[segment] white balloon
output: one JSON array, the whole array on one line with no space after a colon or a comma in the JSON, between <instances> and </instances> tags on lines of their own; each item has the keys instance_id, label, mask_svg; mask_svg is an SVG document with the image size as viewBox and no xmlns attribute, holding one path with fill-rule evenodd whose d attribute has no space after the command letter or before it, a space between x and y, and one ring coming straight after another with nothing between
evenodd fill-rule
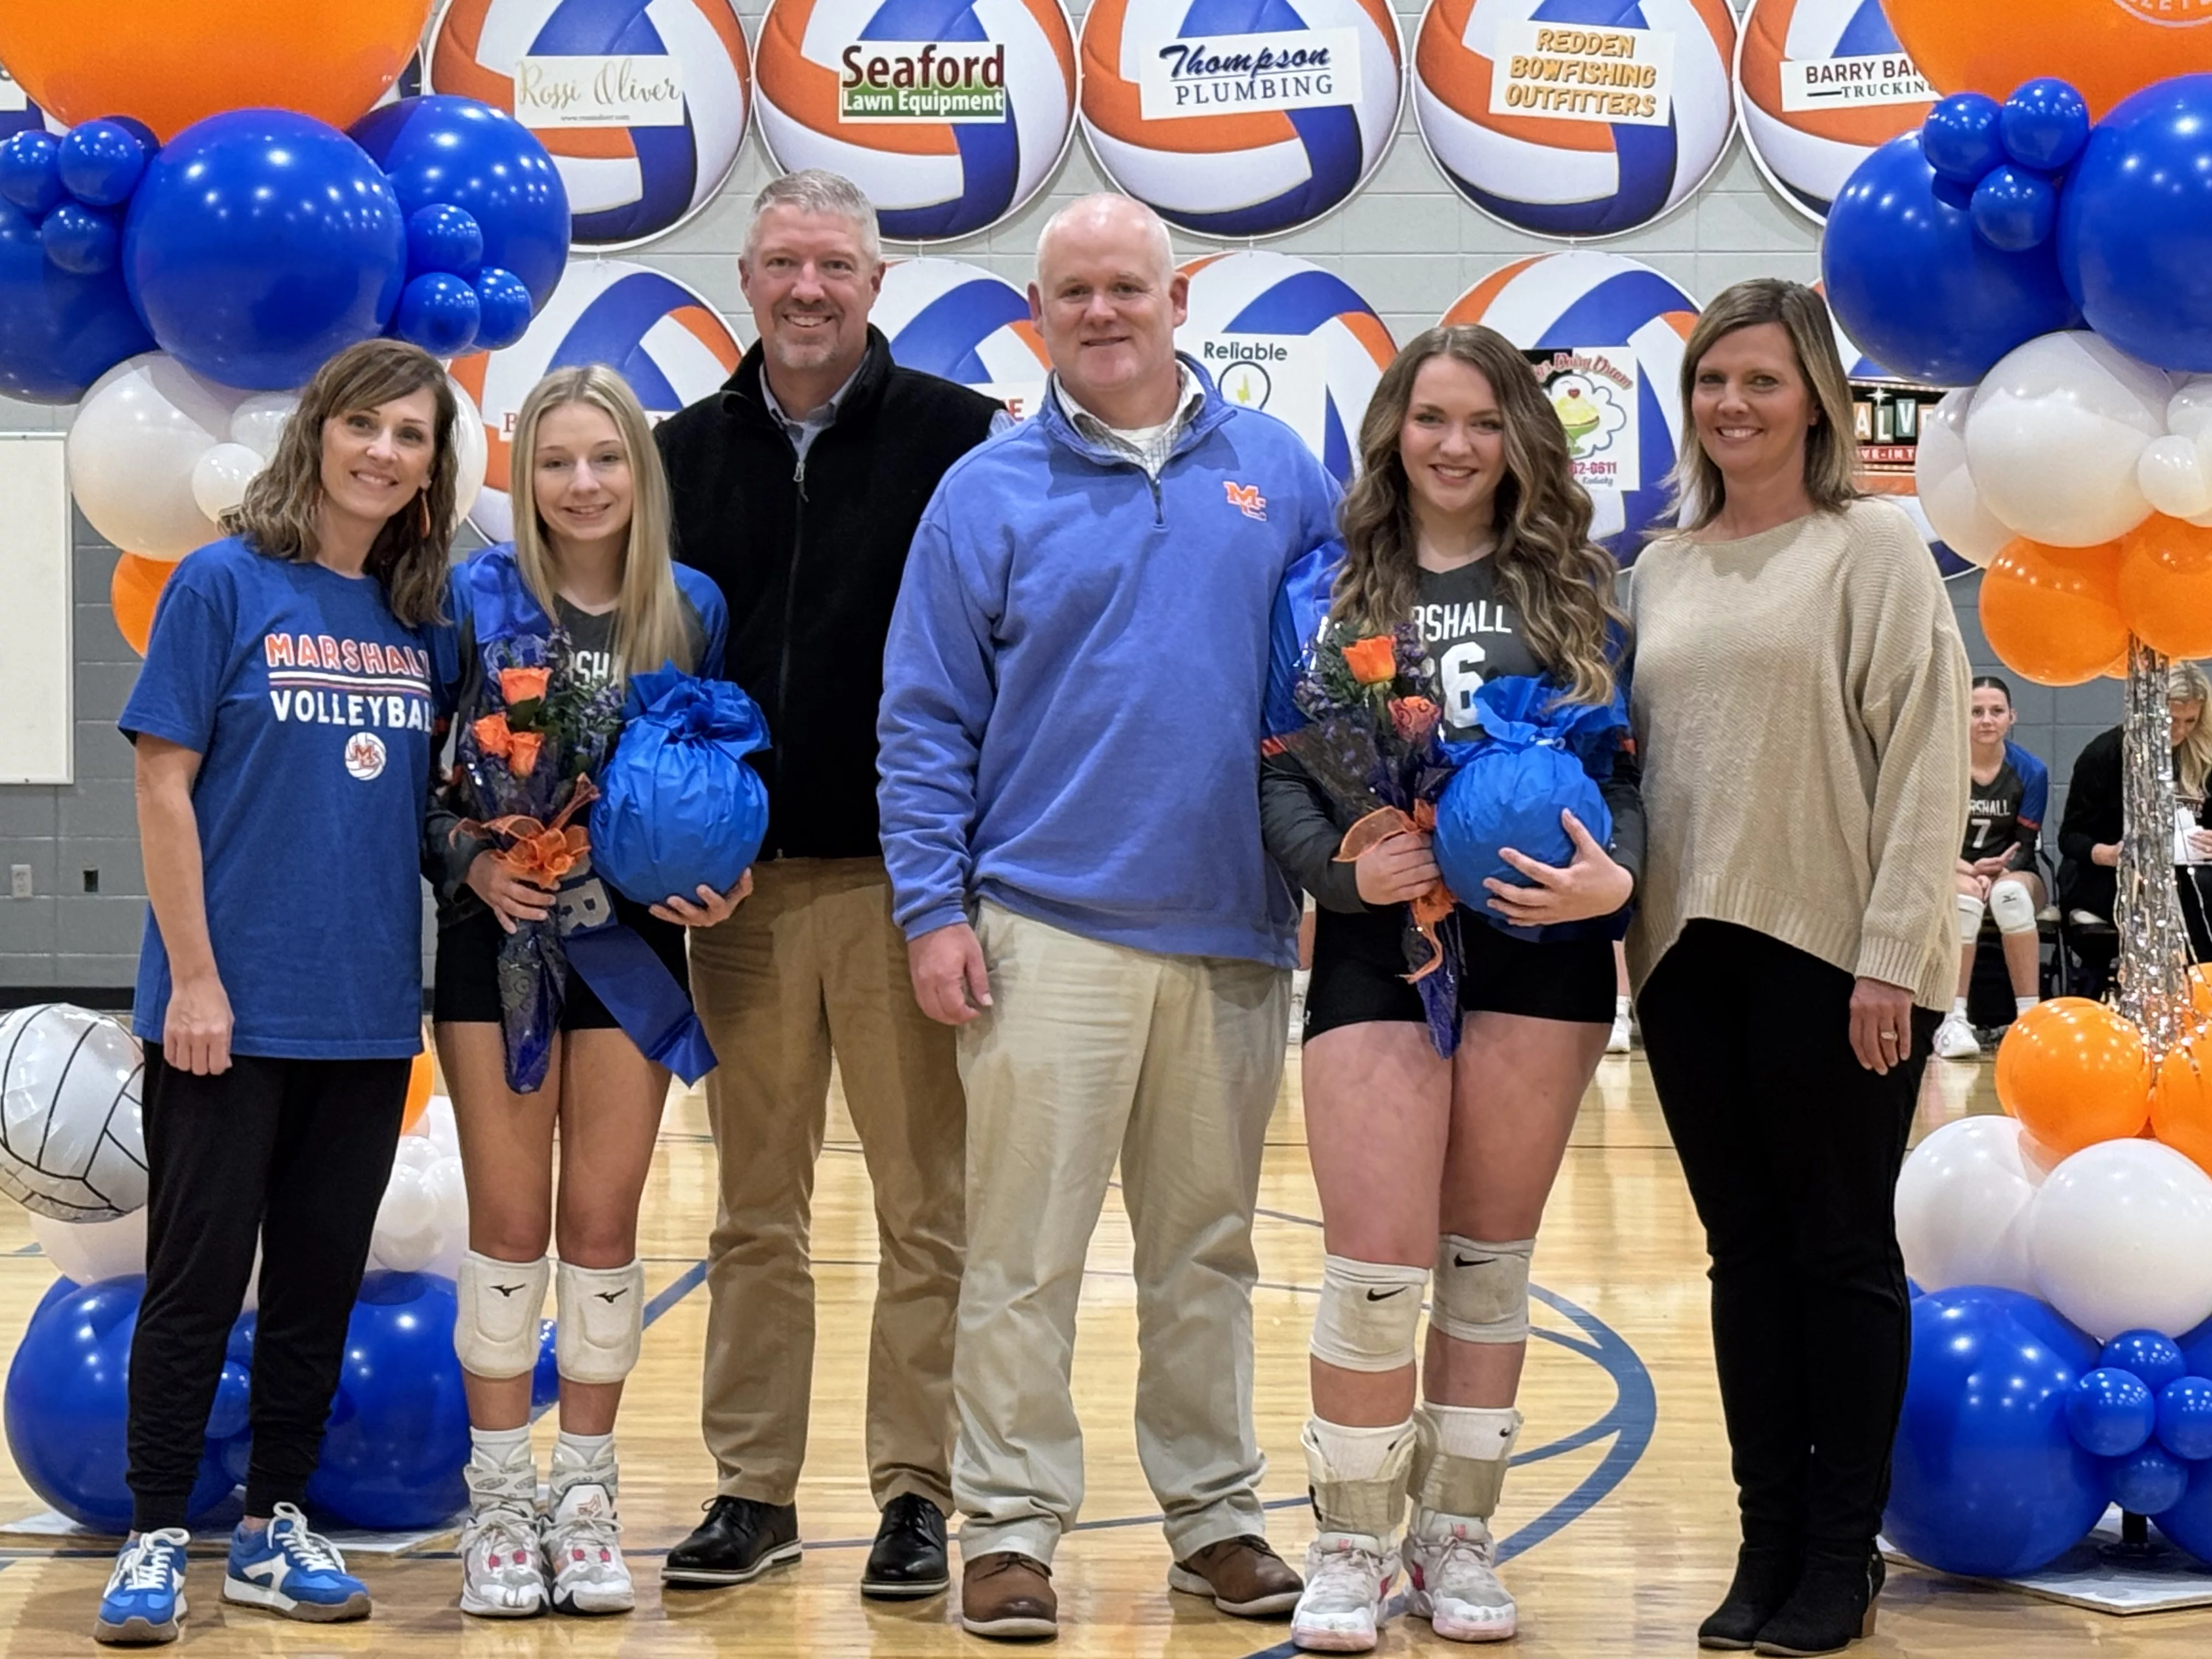
<instances>
[{"instance_id":1,"label":"white balloon","mask_svg":"<svg viewBox=\"0 0 2212 1659\"><path fill-rule=\"evenodd\" d=\"M82 403L67 437L67 457L75 496L94 528L118 548L156 560L175 561L221 534L195 499L194 468L210 448L227 441L234 411L243 394L209 382L158 351L128 360L100 377Z\"/></svg>"},{"instance_id":2,"label":"white balloon","mask_svg":"<svg viewBox=\"0 0 2212 1659\"><path fill-rule=\"evenodd\" d=\"M2047 335L2025 343L2000 361L1976 389L1966 424L1966 445L1973 481L1989 513L2021 535L2059 546L2088 546L2114 539L2141 521L2152 509L2136 477L2137 461L2149 441L2164 434L2172 382L2160 372L2129 357L2094 334L2078 331Z\"/></svg>"},{"instance_id":3,"label":"white balloon","mask_svg":"<svg viewBox=\"0 0 2212 1659\"><path fill-rule=\"evenodd\" d=\"M1905 1161L1896 1188L1897 1228L1908 1274L1925 1291L1967 1285L1994 1285L2036 1294L2028 1254L2028 1215L2031 1203L2046 1173L2021 1153L2021 1125L2008 1116L1976 1115L1943 1126L1929 1134Z\"/></svg>"},{"instance_id":4,"label":"white balloon","mask_svg":"<svg viewBox=\"0 0 2212 1659\"><path fill-rule=\"evenodd\" d=\"M437 1206L442 1236L439 1250L427 1270L450 1278L457 1278L459 1264L468 1248L468 1206L461 1164L457 1158L442 1158L430 1168L426 1177Z\"/></svg>"},{"instance_id":5,"label":"white balloon","mask_svg":"<svg viewBox=\"0 0 2212 1659\"><path fill-rule=\"evenodd\" d=\"M78 1284L86 1285L122 1276L143 1274L146 1271L147 1214L143 1206L118 1218L91 1222L63 1221L33 1212L28 1212L32 1234L58 1274Z\"/></svg>"},{"instance_id":6,"label":"white balloon","mask_svg":"<svg viewBox=\"0 0 2212 1659\"><path fill-rule=\"evenodd\" d=\"M395 1271L418 1272L431 1265L442 1241L437 1200L422 1170L410 1164L395 1163L376 1218L370 1249L374 1265Z\"/></svg>"},{"instance_id":7,"label":"white balloon","mask_svg":"<svg viewBox=\"0 0 2212 1659\"><path fill-rule=\"evenodd\" d=\"M484 483L489 459L488 434L480 412L472 397L456 382L449 381L458 406L455 440L456 465L455 527L465 518L477 501Z\"/></svg>"},{"instance_id":8,"label":"white balloon","mask_svg":"<svg viewBox=\"0 0 2212 1659\"><path fill-rule=\"evenodd\" d=\"M2195 439L2212 432L2212 376L2186 376L2170 398L2166 407L2166 428L2170 434Z\"/></svg>"},{"instance_id":9,"label":"white balloon","mask_svg":"<svg viewBox=\"0 0 2212 1659\"><path fill-rule=\"evenodd\" d=\"M1917 494L1922 508L1937 538L1959 556L1977 565L1984 567L2014 534L1984 505L1969 469L1965 437L1966 421L1974 396L1973 388L1960 388L1947 394L1935 407L1922 410L1915 466Z\"/></svg>"},{"instance_id":10,"label":"white balloon","mask_svg":"<svg viewBox=\"0 0 2212 1659\"><path fill-rule=\"evenodd\" d=\"M201 513L213 521L243 501L248 483L267 465L264 458L250 447L234 442L224 442L207 450L194 466L191 484L193 497Z\"/></svg>"},{"instance_id":11,"label":"white balloon","mask_svg":"<svg viewBox=\"0 0 2212 1659\"><path fill-rule=\"evenodd\" d=\"M2200 459L2197 442L2191 437L2167 435L2153 440L2144 449L2137 462L2137 483L2154 510L2175 517L2188 518L2212 511L2212 481L2208 481Z\"/></svg>"},{"instance_id":12,"label":"white balloon","mask_svg":"<svg viewBox=\"0 0 2212 1659\"><path fill-rule=\"evenodd\" d=\"M2184 1154L2154 1140L2126 1138L2093 1145L2063 1160L2051 1173L2030 1207L2029 1251L2038 1292L2067 1318L2102 1341L2128 1329L2149 1328L2179 1335L2212 1316L2212 1178Z\"/></svg>"},{"instance_id":13,"label":"white balloon","mask_svg":"<svg viewBox=\"0 0 2212 1659\"><path fill-rule=\"evenodd\" d=\"M287 420L298 405L300 397L293 392L258 392L244 398L233 413L228 432L228 441L252 450L264 460L272 458Z\"/></svg>"},{"instance_id":14,"label":"white balloon","mask_svg":"<svg viewBox=\"0 0 2212 1659\"><path fill-rule=\"evenodd\" d=\"M459 1158L459 1146L453 1106L449 1097L434 1093L429 1098L415 1132L438 1148L441 1153L456 1158Z\"/></svg>"}]
</instances>

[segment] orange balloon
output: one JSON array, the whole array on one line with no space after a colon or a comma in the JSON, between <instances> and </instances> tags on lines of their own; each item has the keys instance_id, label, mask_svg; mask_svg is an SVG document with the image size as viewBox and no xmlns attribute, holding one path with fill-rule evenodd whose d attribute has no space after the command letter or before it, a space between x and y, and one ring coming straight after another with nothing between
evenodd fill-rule
<instances>
[{"instance_id":1,"label":"orange balloon","mask_svg":"<svg viewBox=\"0 0 2212 1659\"><path fill-rule=\"evenodd\" d=\"M1979 593L1979 614L1984 634L1999 659L2032 681L2051 685L2079 684L2095 679L2127 653L2128 631L2120 612L2118 592L2119 543L2108 543L2086 548L2056 548L2021 538L2006 544L1985 570Z\"/></svg>"},{"instance_id":2,"label":"orange balloon","mask_svg":"<svg viewBox=\"0 0 2212 1659\"><path fill-rule=\"evenodd\" d=\"M164 142L198 120L225 110L258 106L285 107L343 128L362 117L397 79L422 40L433 0L5 0L0 6L0 58L33 102L70 125L102 116L131 115L150 125Z\"/></svg>"},{"instance_id":3,"label":"orange balloon","mask_svg":"<svg viewBox=\"0 0 2212 1659\"><path fill-rule=\"evenodd\" d=\"M2151 1104L2150 1124L2155 1137L2212 1173L2212 1042L2200 1048L2201 1035L2168 1051L2161 1062Z\"/></svg>"},{"instance_id":4,"label":"orange balloon","mask_svg":"<svg viewBox=\"0 0 2212 1659\"><path fill-rule=\"evenodd\" d=\"M157 601L176 564L158 561L125 552L119 557L111 580L111 607L118 629L135 652L144 656Z\"/></svg>"},{"instance_id":5,"label":"orange balloon","mask_svg":"<svg viewBox=\"0 0 2212 1659\"><path fill-rule=\"evenodd\" d=\"M2061 998L2039 1004L2016 1019L1999 1047L1994 1082L2000 1102L2035 1139L2062 1158L2097 1142L2136 1136L2150 1115L2152 1071L2141 1030L2105 1005L2080 998Z\"/></svg>"},{"instance_id":6,"label":"orange balloon","mask_svg":"<svg viewBox=\"0 0 2212 1659\"><path fill-rule=\"evenodd\" d=\"M402 1133L413 1133L425 1113L434 1087L434 1065L430 1053L426 1050L415 1056L411 1067L403 1116Z\"/></svg>"},{"instance_id":7,"label":"orange balloon","mask_svg":"<svg viewBox=\"0 0 2212 1659\"><path fill-rule=\"evenodd\" d=\"M2000 7L1972 3L1968 0L1883 0L1882 9L1902 46L1939 92L1981 91L2002 101L2021 82L2045 74L2061 76L2081 91L2096 117L2131 92L2166 77L2212 70L2212 10L2187 0L2008 0Z\"/></svg>"},{"instance_id":8,"label":"orange balloon","mask_svg":"<svg viewBox=\"0 0 2212 1659\"><path fill-rule=\"evenodd\" d=\"M2212 531L2155 513L2122 538L2118 580L2121 612L2125 625L2146 643L2166 656L2193 659L2212 654Z\"/></svg>"}]
</instances>

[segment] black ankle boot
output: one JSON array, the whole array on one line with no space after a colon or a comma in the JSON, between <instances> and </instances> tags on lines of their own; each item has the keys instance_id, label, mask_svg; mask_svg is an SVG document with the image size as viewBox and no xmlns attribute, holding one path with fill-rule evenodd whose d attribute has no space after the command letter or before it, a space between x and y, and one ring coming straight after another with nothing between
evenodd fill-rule
<instances>
[{"instance_id":1,"label":"black ankle boot","mask_svg":"<svg viewBox=\"0 0 2212 1659\"><path fill-rule=\"evenodd\" d=\"M1765 1625L1786 1603L1797 1583L1803 1564L1802 1553L1795 1548L1741 1545L1734 1579L1722 1604L1700 1625L1697 1637L1701 1648L1736 1650L1750 1650Z\"/></svg>"},{"instance_id":2,"label":"black ankle boot","mask_svg":"<svg viewBox=\"0 0 2212 1659\"><path fill-rule=\"evenodd\" d=\"M1870 1549L1863 1555L1844 1556L1809 1555L1794 1594L1758 1633L1754 1649L1761 1655L1786 1656L1792 1659L1839 1651L1851 1642L1873 1633L1877 1599L1886 1578L1886 1566L1880 1555Z\"/></svg>"}]
</instances>

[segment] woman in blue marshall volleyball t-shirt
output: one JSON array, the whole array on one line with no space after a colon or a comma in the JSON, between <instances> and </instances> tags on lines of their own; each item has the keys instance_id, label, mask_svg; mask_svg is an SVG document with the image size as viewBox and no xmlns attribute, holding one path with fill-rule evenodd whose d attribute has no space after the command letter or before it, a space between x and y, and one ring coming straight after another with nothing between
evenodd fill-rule
<instances>
[{"instance_id":1,"label":"woman in blue marshall volleyball t-shirt","mask_svg":"<svg viewBox=\"0 0 2212 1659\"><path fill-rule=\"evenodd\" d=\"M131 1358L129 1449L134 1526L107 1585L95 1633L105 1642L173 1640L184 1613L185 1522L229 1334L263 1245L245 1516L231 1542L223 1598L319 1622L367 1616L368 1594L300 1513L329 1413L348 1325L399 1133L411 1057L420 1050L420 832L434 749L431 666L423 629L440 617L455 495L454 395L439 363L413 346L379 340L346 350L319 371L221 540L180 563L157 609L143 670L118 723L136 744L136 792L151 915L141 954L134 1027L146 1045L143 1103L149 1171L148 1280Z\"/></svg>"}]
</instances>

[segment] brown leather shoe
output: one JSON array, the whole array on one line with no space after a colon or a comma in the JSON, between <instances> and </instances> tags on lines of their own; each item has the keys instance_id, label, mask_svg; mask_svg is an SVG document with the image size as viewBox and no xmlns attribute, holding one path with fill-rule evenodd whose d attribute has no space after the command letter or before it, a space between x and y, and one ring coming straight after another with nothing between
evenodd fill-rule
<instances>
[{"instance_id":1,"label":"brown leather shoe","mask_svg":"<svg viewBox=\"0 0 2212 1659\"><path fill-rule=\"evenodd\" d=\"M1243 1535L1211 1544L1170 1569L1170 1583L1172 1589L1211 1598L1218 1610L1240 1617L1261 1617L1288 1613L1293 1608L1304 1587L1301 1577L1258 1535Z\"/></svg>"},{"instance_id":2,"label":"brown leather shoe","mask_svg":"<svg viewBox=\"0 0 2212 1659\"><path fill-rule=\"evenodd\" d=\"M967 1632L998 1640L1047 1640L1057 1636L1057 1602L1047 1565L1016 1552L996 1552L968 1559L964 1563L961 1599L961 1623Z\"/></svg>"}]
</instances>

